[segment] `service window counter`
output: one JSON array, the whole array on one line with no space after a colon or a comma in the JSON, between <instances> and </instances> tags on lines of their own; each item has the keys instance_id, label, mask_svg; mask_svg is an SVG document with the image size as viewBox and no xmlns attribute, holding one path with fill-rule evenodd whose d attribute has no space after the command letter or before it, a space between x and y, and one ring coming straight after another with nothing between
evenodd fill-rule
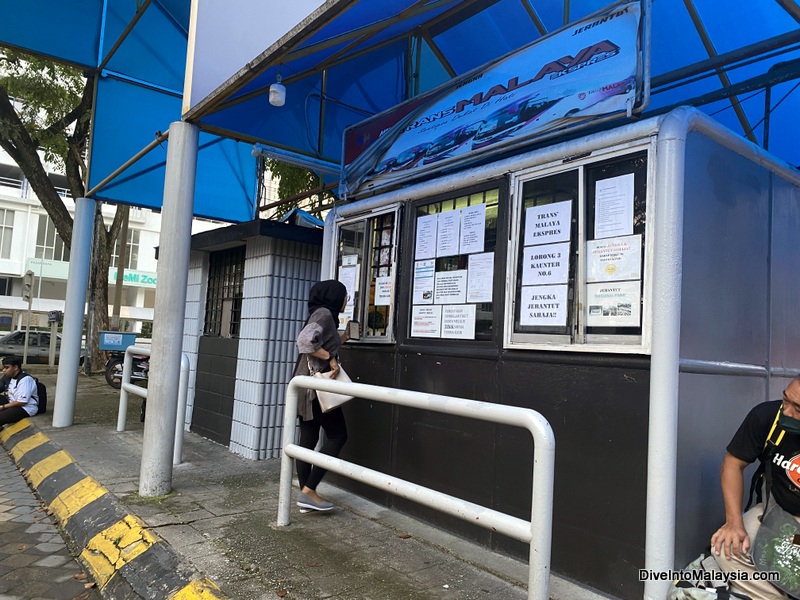
<instances>
[{"instance_id":1,"label":"service window counter","mask_svg":"<svg viewBox=\"0 0 800 600\"><path fill-rule=\"evenodd\" d=\"M552 572L619 598L642 598L638 569L659 563L681 568L702 550L724 515L717 474L725 446L750 406L776 395L800 366L800 321L792 316L799 293L800 175L693 109L679 109L667 115L598 132L409 185L403 183L340 206L326 223L322 277L337 277L349 288L351 301L343 318L361 322L361 336L343 348L343 361L355 381L533 408L549 419L556 436L556 456ZM517 429L358 400L346 406L350 435L343 458L521 517L529 517L531 441ZM507 553L526 556L525 545L343 479L336 480L347 488Z\"/></svg>"}]
</instances>

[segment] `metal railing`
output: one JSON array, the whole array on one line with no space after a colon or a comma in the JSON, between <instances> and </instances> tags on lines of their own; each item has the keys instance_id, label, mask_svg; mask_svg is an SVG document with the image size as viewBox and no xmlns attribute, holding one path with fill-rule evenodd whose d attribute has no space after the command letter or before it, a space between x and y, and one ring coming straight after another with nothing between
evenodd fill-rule
<instances>
[{"instance_id":1,"label":"metal railing","mask_svg":"<svg viewBox=\"0 0 800 600\"><path fill-rule=\"evenodd\" d=\"M290 525L292 470L292 457L473 523L530 544L528 599L549 599L549 593L555 441L551 427L545 418L535 410L445 396L356 383L347 383L299 375L290 381L286 394L277 526ZM370 469L296 445L296 417L299 392L303 388L348 394L355 397L524 428L532 434L534 444L531 520L527 521Z\"/></svg>"},{"instance_id":2,"label":"metal railing","mask_svg":"<svg viewBox=\"0 0 800 600\"><path fill-rule=\"evenodd\" d=\"M134 354L138 355L151 356L151 351L150 347L130 346L125 350L117 425L117 432L125 431L129 393L139 396L146 400L148 389L135 385L130 382L132 370L132 358ZM184 433L184 424L188 394L188 384L190 365L187 354L182 354L179 381L177 414L173 455L173 464L178 466L182 461L182 452Z\"/></svg>"}]
</instances>

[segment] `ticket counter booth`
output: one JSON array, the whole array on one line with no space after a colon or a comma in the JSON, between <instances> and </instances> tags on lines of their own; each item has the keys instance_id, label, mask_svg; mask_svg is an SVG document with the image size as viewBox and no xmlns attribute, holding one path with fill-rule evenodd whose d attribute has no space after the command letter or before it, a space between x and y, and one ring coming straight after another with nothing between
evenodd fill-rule
<instances>
[{"instance_id":1,"label":"ticket counter booth","mask_svg":"<svg viewBox=\"0 0 800 600\"><path fill-rule=\"evenodd\" d=\"M556 435L556 457L552 567L554 573L620 598L642 598L646 583L639 580L639 568L682 567L702 551L724 516L717 472L728 441L751 405L778 397L789 377L800 371L800 321L795 317L800 290L800 174L692 108L681 108L666 115L605 130L409 183L401 178L378 192L367 187L327 217L321 277L337 278L349 288L351 300L343 317L361 323L361 337L344 346L342 360L354 381L532 408L546 416ZM359 400L346 406L350 437L341 457L524 518L530 509L532 443L522 430ZM506 553L526 556L522 544L344 479L338 484Z\"/></svg>"}]
</instances>

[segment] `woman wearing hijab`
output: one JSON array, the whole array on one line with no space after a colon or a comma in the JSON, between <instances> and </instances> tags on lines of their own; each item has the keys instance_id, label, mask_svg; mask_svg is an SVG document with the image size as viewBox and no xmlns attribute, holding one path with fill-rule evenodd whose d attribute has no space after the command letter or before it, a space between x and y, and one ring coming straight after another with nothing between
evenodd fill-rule
<instances>
[{"instance_id":1,"label":"woman wearing hijab","mask_svg":"<svg viewBox=\"0 0 800 600\"><path fill-rule=\"evenodd\" d=\"M297 373L313 375L318 372L330 372L334 379L339 371L338 353L342 343L348 340L346 330L341 336L338 331L339 313L344 310L348 299L346 287L336 279L316 283L311 289L308 303L309 315L306 325L297 337L296 344L301 356ZM305 397L301 397L298 404L299 430L299 446L314 450L319 439L320 429L324 430L326 439L319 451L324 454L337 457L347 439L347 430L342 408L336 408L323 414L315 390L306 390ZM327 471L316 466L297 460L296 465L300 490L296 503L302 512L332 510L335 505L320 497L316 489Z\"/></svg>"}]
</instances>

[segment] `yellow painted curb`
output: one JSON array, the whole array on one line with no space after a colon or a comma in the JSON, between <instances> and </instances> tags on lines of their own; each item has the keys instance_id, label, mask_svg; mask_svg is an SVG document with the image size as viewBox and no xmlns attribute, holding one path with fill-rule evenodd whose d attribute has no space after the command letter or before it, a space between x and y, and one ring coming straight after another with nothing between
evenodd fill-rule
<instances>
[{"instance_id":1,"label":"yellow painted curb","mask_svg":"<svg viewBox=\"0 0 800 600\"><path fill-rule=\"evenodd\" d=\"M4 443L13 435L32 425L28 419L23 419L16 423L9 425L0 431L0 440Z\"/></svg>"},{"instance_id":2,"label":"yellow painted curb","mask_svg":"<svg viewBox=\"0 0 800 600\"><path fill-rule=\"evenodd\" d=\"M123 519L98 534L89 541L81 554L84 561L89 565L98 584L103 589L117 571L138 556L142 554L161 539L150 532L142 521L132 515L127 515Z\"/></svg>"},{"instance_id":3,"label":"yellow painted curb","mask_svg":"<svg viewBox=\"0 0 800 600\"><path fill-rule=\"evenodd\" d=\"M44 479L66 466L74 462L71 456L62 449L54 454L42 460L31 467L27 474L30 482L37 489Z\"/></svg>"},{"instance_id":4,"label":"yellow painted curb","mask_svg":"<svg viewBox=\"0 0 800 600\"><path fill-rule=\"evenodd\" d=\"M38 432L33 435L22 440L11 449L11 454L17 463L27 452L44 444L50 441L48 437L40 432Z\"/></svg>"},{"instance_id":5,"label":"yellow painted curb","mask_svg":"<svg viewBox=\"0 0 800 600\"><path fill-rule=\"evenodd\" d=\"M82 508L109 492L106 488L100 485L97 481L90 477L86 477L77 483L63 491L51 502L50 507L56 516L63 525L76 513Z\"/></svg>"},{"instance_id":6,"label":"yellow painted curb","mask_svg":"<svg viewBox=\"0 0 800 600\"><path fill-rule=\"evenodd\" d=\"M197 599L204 600L223 600L227 598L214 583L207 579L193 581L175 594L171 596L171 600L193 600Z\"/></svg>"}]
</instances>

